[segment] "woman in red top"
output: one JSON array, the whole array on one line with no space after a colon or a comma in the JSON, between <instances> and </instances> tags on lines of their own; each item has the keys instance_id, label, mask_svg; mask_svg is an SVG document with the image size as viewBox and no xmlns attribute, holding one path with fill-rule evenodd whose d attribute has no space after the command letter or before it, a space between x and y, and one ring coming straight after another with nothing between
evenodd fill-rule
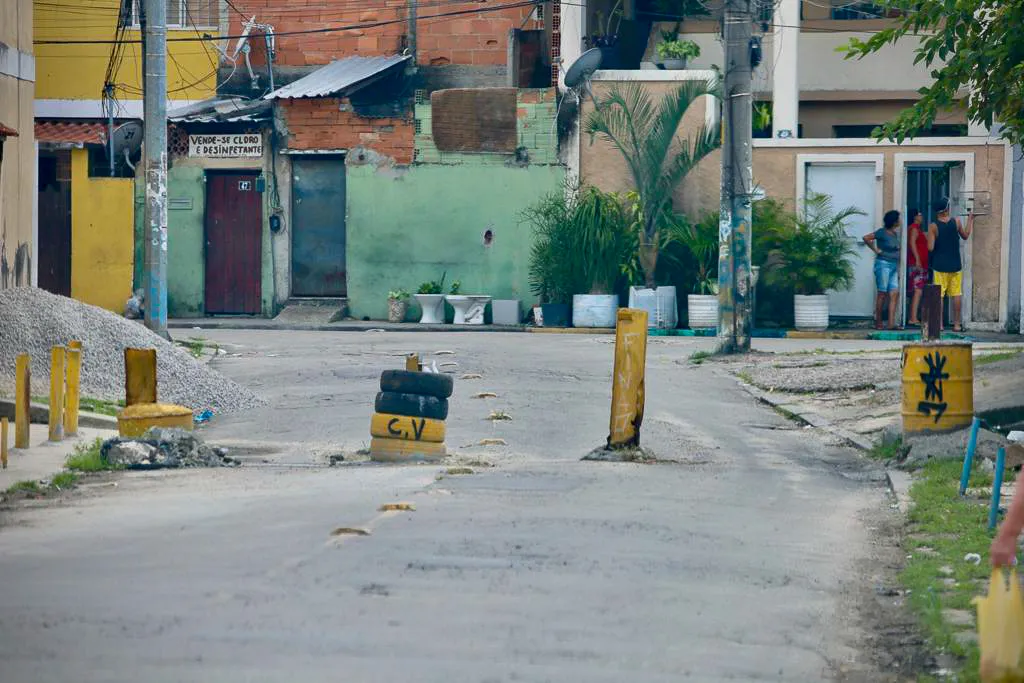
<instances>
[{"instance_id":1,"label":"woman in red top","mask_svg":"<svg viewBox=\"0 0 1024 683\"><path fill-rule=\"evenodd\" d=\"M920 325L919 310L924 287L928 284L929 274L929 253L927 236L923 228L923 215L916 209L911 209L908 214L910 221L908 233L909 259L909 278L910 289L913 293L909 321L909 325Z\"/></svg>"}]
</instances>

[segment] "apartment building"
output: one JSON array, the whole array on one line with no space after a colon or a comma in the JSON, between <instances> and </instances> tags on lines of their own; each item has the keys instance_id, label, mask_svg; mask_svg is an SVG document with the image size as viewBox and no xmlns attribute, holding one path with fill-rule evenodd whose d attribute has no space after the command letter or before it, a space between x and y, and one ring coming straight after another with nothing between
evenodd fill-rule
<instances>
[{"instance_id":1,"label":"apartment building","mask_svg":"<svg viewBox=\"0 0 1024 683\"><path fill-rule=\"evenodd\" d=\"M755 103L754 179L768 195L798 207L811 192L829 194L837 206L858 206L868 215L850 222L849 232L852 242L879 224L885 210L919 208L931 219L933 200L949 196L956 214L963 216L969 208L977 215L975 235L964 246L965 285L964 310L969 329L1002 330L1019 314L1019 297L1009 294L1011 236L1021 228L1010 223L1012 156L1010 148L982 126L969 121L960 107L942 114L931 130L900 145L871 139L871 131L913 102L918 89L931 81L926 66L914 63L914 40L906 39L862 60L848 60L836 49L854 37L864 39L891 21L884 9L870 4L822 0L785 0L761 7L753 29L764 59L753 74ZM698 2L665 3L658 0L587 0L561 7L561 54L565 67L598 37L617 32L610 70L604 67L594 75L595 90L626 80L640 81L661 90L684 78L714 79L723 60L718 4ZM856 319L872 316L873 287L871 254L859 245L855 260L856 284L850 291L830 294L832 316ZM717 208L720 156L709 157L682 185L676 207L694 215ZM629 183L607 146L577 141L568 161L570 172L597 173L606 187L618 190ZM702 52L682 71L658 70L656 48L666 34L697 42ZM687 15L680 21L659 21L669 11ZM714 105L708 105L707 116L714 116ZM608 16L621 16L618 23L608 21Z\"/></svg>"}]
</instances>

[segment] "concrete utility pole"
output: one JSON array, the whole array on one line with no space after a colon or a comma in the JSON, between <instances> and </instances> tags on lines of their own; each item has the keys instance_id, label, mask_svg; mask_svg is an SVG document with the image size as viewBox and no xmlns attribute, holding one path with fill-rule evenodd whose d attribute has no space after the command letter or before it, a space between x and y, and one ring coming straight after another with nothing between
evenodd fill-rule
<instances>
[{"instance_id":1,"label":"concrete utility pole","mask_svg":"<svg viewBox=\"0 0 1024 683\"><path fill-rule=\"evenodd\" d=\"M752 288L751 283L751 196L753 192L752 161L752 79L751 48L752 26L751 0L726 0L723 31L725 51L724 83L722 89L722 116L725 133L722 156L719 274L719 293L720 311L718 331L721 353L742 353L750 350Z\"/></svg>"},{"instance_id":2,"label":"concrete utility pole","mask_svg":"<svg viewBox=\"0 0 1024 683\"><path fill-rule=\"evenodd\" d=\"M143 0L146 23L144 34L144 139L145 155L144 164L146 188L144 221L146 240L144 277L145 295L145 324L149 329L167 338L167 294L166 281L167 259L167 175L166 106L167 91L166 78L166 0Z\"/></svg>"}]
</instances>

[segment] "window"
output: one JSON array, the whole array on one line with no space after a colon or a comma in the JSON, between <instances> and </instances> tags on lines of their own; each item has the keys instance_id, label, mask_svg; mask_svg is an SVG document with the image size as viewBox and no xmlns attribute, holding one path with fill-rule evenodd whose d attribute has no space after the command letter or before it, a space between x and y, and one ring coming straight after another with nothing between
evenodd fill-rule
<instances>
[{"instance_id":1,"label":"window","mask_svg":"<svg viewBox=\"0 0 1024 683\"><path fill-rule=\"evenodd\" d=\"M868 1L833 0L831 7L831 19L836 20L864 20L899 17L903 13L899 10L887 7L883 4L878 4Z\"/></svg>"},{"instance_id":2,"label":"window","mask_svg":"<svg viewBox=\"0 0 1024 683\"><path fill-rule=\"evenodd\" d=\"M211 28L217 27L219 23L216 0L167 0L167 27L172 28L190 28L194 27ZM123 0L125 9L124 15L127 19L126 24L132 26L140 26L139 20L143 0Z\"/></svg>"}]
</instances>

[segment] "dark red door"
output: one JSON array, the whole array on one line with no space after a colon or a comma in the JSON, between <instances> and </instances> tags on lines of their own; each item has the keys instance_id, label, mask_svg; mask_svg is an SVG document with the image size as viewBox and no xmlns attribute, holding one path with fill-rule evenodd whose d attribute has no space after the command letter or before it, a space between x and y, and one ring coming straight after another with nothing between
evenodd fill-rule
<instances>
[{"instance_id":1,"label":"dark red door","mask_svg":"<svg viewBox=\"0 0 1024 683\"><path fill-rule=\"evenodd\" d=\"M39 162L38 209L39 243L38 287L63 296L71 296L71 200L70 155L67 151L55 154L40 155Z\"/></svg>"},{"instance_id":2,"label":"dark red door","mask_svg":"<svg viewBox=\"0 0 1024 683\"><path fill-rule=\"evenodd\" d=\"M207 173L206 224L205 307L206 314L259 314L261 310L261 246L262 224L261 195L257 190L257 175L236 173Z\"/></svg>"}]
</instances>

